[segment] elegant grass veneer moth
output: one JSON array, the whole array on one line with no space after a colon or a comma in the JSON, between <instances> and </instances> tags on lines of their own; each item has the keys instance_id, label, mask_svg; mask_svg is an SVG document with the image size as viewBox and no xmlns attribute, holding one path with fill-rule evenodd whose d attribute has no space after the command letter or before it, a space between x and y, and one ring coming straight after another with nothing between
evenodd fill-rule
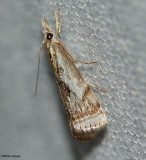
<instances>
[{"instance_id":1,"label":"elegant grass veneer moth","mask_svg":"<svg viewBox=\"0 0 146 160\"><path fill-rule=\"evenodd\" d=\"M62 20L61 15L61 11L59 8L59 19L55 11L54 12L55 17L56 21L56 35L54 39L53 34L54 36L53 32L48 24L45 17L43 16L42 20L42 24L44 36L44 38L40 48L41 51L41 49L44 43L46 44L47 52L48 57L53 67L56 77L59 89L68 117L71 132L74 137L79 140L84 140L84 141L93 139L96 135L96 132L100 130L106 126L107 122L106 116L93 92L90 88L90 83L86 82L82 75L79 71L75 63L79 62L82 63L87 64L96 63L94 62L88 63L78 60L74 57L71 54L62 43L59 38L59 34L61 30L61 22ZM39 63L40 65L40 51L39 52ZM38 73L37 76L37 82L35 83L38 83ZM39 70L39 65L38 66L38 72Z\"/></svg>"}]
</instances>

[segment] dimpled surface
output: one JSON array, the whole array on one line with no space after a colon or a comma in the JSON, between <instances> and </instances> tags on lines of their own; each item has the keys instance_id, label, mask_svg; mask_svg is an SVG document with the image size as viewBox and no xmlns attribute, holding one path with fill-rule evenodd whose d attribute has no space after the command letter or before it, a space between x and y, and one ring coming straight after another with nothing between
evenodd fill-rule
<instances>
[{"instance_id":1,"label":"dimpled surface","mask_svg":"<svg viewBox=\"0 0 146 160\"><path fill-rule=\"evenodd\" d=\"M2 0L0 7L0 89L0 155L5 154L12 154L21 155L19 159L44 160L48 159L63 160L122 160L142 160L146 159L146 15L146 0L104 0L100 1L94 0L25 0L27 1L17 0L13 1L7 0ZM62 29L60 37L61 41L71 50L71 53L79 59L85 61L97 61L97 64L89 65L77 64L80 70L88 81L107 90L106 94L93 89L97 96L106 115L108 120L108 124L106 132L99 134L97 138L93 141L84 143L75 141L70 133L66 114L55 81L55 77L45 55L45 48L41 53L41 63L38 92L35 98L34 93L37 65L37 55L40 44L43 38L41 31L41 16L45 15L53 29L55 29L55 21L51 10L56 10L60 7L62 11Z\"/></svg>"}]
</instances>

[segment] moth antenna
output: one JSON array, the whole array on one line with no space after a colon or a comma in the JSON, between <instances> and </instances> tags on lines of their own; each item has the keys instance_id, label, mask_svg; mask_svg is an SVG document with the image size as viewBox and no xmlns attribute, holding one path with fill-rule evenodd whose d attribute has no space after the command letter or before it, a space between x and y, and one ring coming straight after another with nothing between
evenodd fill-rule
<instances>
[{"instance_id":1,"label":"moth antenna","mask_svg":"<svg viewBox=\"0 0 146 160\"><path fill-rule=\"evenodd\" d=\"M56 22L56 37L58 37L58 18L55 10L53 11Z\"/></svg>"},{"instance_id":2,"label":"moth antenna","mask_svg":"<svg viewBox=\"0 0 146 160\"><path fill-rule=\"evenodd\" d=\"M45 35L44 38L40 47L38 54L38 64L37 75L36 79L35 92L35 96L36 96L38 85L39 74L40 64L40 53L44 43L45 43Z\"/></svg>"},{"instance_id":3,"label":"moth antenna","mask_svg":"<svg viewBox=\"0 0 146 160\"><path fill-rule=\"evenodd\" d=\"M61 27L62 21L61 9L59 8L58 10L59 20L58 33L58 37L61 31Z\"/></svg>"}]
</instances>

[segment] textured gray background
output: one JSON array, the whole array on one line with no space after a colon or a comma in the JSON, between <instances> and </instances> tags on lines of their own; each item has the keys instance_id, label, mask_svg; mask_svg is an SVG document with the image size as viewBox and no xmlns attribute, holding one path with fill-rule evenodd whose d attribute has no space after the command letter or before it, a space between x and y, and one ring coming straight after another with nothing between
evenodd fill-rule
<instances>
[{"instance_id":1,"label":"textured gray background","mask_svg":"<svg viewBox=\"0 0 146 160\"><path fill-rule=\"evenodd\" d=\"M122 160L142 160L146 159L146 30L146 0L104 0L100 1L96 0L62 0L58 1L48 0L14 0L1 0L0 5L0 155L5 154L12 155L16 154L22 156L18 159L24 160L28 159L33 160L94 160ZM38 50L42 41L41 24L41 18L44 13L53 28L56 24L51 10L61 7L63 19L61 39L66 46L70 49L73 55L84 61L98 61L97 65L79 65L79 68L83 74L90 82L108 90L106 94L96 91L95 92L104 109L108 119L108 124L107 131L99 136L95 141L84 143L78 142L72 138L69 129L67 119L55 80L55 78L50 66L47 61L44 48L41 53L41 63L38 92L35 98L34 93L38 57ZM0 159L12 159L10 158L4 158L0 157Z\"/></svg>"}]
</instances>

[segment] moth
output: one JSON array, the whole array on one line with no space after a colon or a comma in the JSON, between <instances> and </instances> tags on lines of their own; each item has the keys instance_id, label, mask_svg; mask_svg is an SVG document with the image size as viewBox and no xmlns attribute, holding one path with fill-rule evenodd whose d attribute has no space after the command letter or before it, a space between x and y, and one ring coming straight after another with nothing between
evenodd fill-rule
<instances>
[{"instance_id":1,"label":"moth","mask_svg":"<svg viewBox=\"0 0 146 160\"><path fill-rule=\"evenodd\" d=\"M70 129L72 134L76 139L85 141L88 140L95 138L97 132L106 126L107 122L107 120L104 112L98 100L94 94L90 87L90 83L86 82L82 75L79 71L76 65L76 63L92 64L93 62L89 63L81 61L75 58L70 52L62 43L59 38L59 36L61 29L61 25L62 19L61 15L61 11L59 8L58 13L58 17L55 10L54 14L56 21L56 33L55 38L53 32L46 19L43 15L42 22L42 23L44 38L41 45L39 53L39 62L40 64L40 52L43 45L44 44L46 44L47 55L49 60L52 65L57 81L60 93L67 113ZM37 75L37 84L38 82L38 73ZM39 69L39 65L38 66L38 71Z\"/></svg>"}]
</instances>

